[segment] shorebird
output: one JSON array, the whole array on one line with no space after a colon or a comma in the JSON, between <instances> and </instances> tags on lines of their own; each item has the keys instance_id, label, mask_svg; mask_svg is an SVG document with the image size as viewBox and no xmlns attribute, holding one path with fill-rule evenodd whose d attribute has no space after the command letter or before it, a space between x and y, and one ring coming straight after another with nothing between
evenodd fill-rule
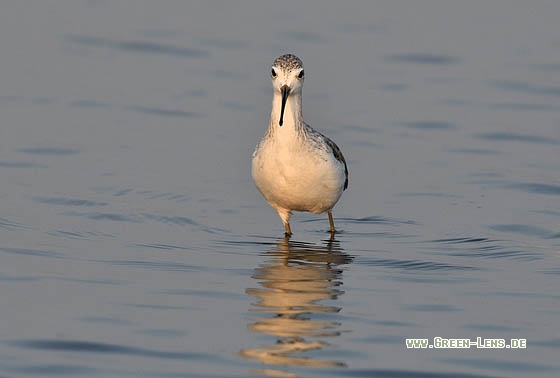
<instances>
[{"instance_id":1,"label":"shorebird","mask_svg":"<svg viewBox=\"0 0 560 378\"><path fill-rule=\"evenodd\" d=\"M252 177L258 189L271 206L275 209L282 220L287 237L292 234L289 221L292 211L304 211L319 214L327 212L329 220L331 235L336 232L331 211L348 185L348 169L342 152L332 140L316 131L304 122L302 114L302 87L304 79L304 70L302 61L296 55L286 54L277 58L272 65L271 75L274 91L270 121L265 135L254 151L252 161Z\"/></svg>"}]
</instances>

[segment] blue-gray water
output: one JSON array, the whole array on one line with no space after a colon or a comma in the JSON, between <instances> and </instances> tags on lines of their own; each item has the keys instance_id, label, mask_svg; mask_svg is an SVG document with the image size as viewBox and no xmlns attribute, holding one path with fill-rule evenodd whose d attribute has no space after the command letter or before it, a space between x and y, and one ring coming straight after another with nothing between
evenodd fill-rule
<instances>
[{"instance_id":1,"label":"blue-gray water","mask_svg":"<svg viewBox=\"0 0 560 378\"><path fill-rule=\"evenodd\" d=\"M3 1L0 10L0 376L195 377L557 377L560 373L560 52L559 1L433 2L290 2L82 1ZM349 161L350 185L333 213L340 233L329 241L327 217L296 213L292 221L293 239L284 241L281 221L256 190L250 177L251 152L267 127L272 94L269 73L273 59L289 51L301 57L305 65L304 114L306 121L335 140ZM527 340L527 349L406 349L405 338L519 338Z\"/></svg>"}]
</instances>

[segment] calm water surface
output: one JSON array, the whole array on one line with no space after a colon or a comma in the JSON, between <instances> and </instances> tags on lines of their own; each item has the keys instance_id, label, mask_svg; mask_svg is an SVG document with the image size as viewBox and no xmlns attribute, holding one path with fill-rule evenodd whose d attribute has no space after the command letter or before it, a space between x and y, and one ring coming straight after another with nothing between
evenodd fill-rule
<instances>
[{"instance_id":1,"label":"calm water surface","mask_svg":"<svg viewBox=\"0 0 560 378\"><path fill-rule=\"evenodd\" d=\"M223 2L61 1L4 1L0 6L0 180L0 377L75 376L132 377L557 377L560 373L560 31L558 2L366 2L347 4L326 1L321 9L302 3ZM301 57L306 67L304 110L306 121L335 140L347 156L351 184L333 213L340 232L331 240L326 215L294 214L291 240L284 239L281 221L256 190L250 177L250 154L267 127L271 98L269 67L274 58L289 51ZM441 338L526 339L526 349L406 349L406 338Z\"/></svg>"}]
</instances>

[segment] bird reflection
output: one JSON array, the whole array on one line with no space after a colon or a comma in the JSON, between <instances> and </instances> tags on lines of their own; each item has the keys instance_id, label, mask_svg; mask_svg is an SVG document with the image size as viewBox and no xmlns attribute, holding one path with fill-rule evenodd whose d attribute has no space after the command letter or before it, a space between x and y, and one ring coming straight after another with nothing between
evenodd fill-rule
<instances>
[{"instance_id":1,"label":"bird reflection","mask_svg":"<svg viewBox=\"0 0 560 378\"><path fill-rule=\"evenodd\" d=\"M320 303L325 300L335 300L344 292L340 289L343 270L338 266L352 262L352 257L344 253L338 242L332 238L321 245L291 241L287 238L279 239L276 248L266 253L268 260L255 270L253 278L259 281L260 288L250 288L245 291L259 300L252 305L251 311L264 314L248 326L250 330L277 337L275 343L252 349L243 349L240 354L245 358L256 359L265 364L320 367L333 367L346 366L342 361L320 360L300 355L306 351L322 349L330 345L322 339L340 335L340 324L332 320L317 320L312 318L330 319L325 314L339 312L342 308ZM286 372L274 370L264 370L259 373L266 375L282 375Z\"/></svg>"}]
</instances>

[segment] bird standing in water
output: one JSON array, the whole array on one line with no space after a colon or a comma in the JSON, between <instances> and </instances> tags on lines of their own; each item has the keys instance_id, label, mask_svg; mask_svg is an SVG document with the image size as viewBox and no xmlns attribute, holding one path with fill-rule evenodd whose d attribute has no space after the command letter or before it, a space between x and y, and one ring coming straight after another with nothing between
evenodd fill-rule
<instances>
[{"instance_id":1,"label":"bird standing in water","mask_svg":"<svg viewBox=\"0 0 560 378\"><path fill-rule=\"evenodd\" d=\"M285 54L276 59L272 65L271 74L274 91L270 121L266 134L257 146L253 154L252 165L252 175L257 188L268 202L277 212L283 222L287 237L292 234L289 222L292 211L305 211L319 214L327 212L329 220L331 234L336 233L331 211L348 185L348 169L342 152L332 140L313 129L302 120L302 87L304 79L304 68L301 60L293 54Z\"/></svg>"}]
</instances>

